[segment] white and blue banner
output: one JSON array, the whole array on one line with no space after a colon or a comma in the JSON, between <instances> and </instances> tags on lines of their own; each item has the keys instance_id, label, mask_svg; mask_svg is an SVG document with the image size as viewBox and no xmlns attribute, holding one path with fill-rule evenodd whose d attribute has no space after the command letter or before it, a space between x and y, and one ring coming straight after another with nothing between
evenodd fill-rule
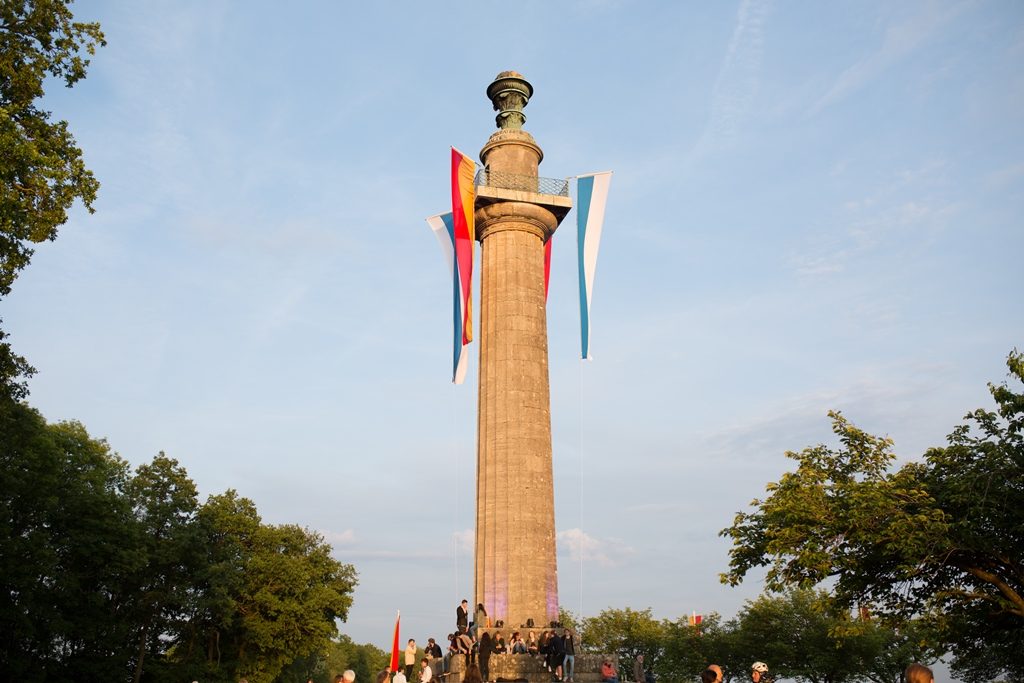
<instances>
[{"instance_id":1,"label":"white and blue banner","mask_svg":"<svg viewBox=\"0 0 1024 683\"><path fill-rule=\"evenodd\" d=\"M581 333L582 359L590 359L590 312L596 266L604 218L606 203L612 171L578 176L576 209L577 209L579 283Z\"/></svg>"},{"instance_id":2,"label":"white and blue banner","mask_svg":"<svg viewBox=\"0 0 1024 683\"><path fill-rule=\"evenodd\" d=\"M467 344L463 344L463 300L461 278L459 277L458 262L455 256L455 239L453 214L449 212L444 214L439 214L426 219L440 244L448 265L453 284L453 325L454 329L453 342L453 383L462 384L466 374L468 362Z\"/></svg>"}]
</instances>

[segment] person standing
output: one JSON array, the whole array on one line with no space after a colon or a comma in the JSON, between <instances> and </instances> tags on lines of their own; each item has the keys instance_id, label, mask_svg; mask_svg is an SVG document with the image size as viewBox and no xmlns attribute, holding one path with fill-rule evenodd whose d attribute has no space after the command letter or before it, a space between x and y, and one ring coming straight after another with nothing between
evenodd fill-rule
<instances>
[{"instance_id":1,"label":"person standing","mask_svg":"<svg viewBox=\"0 0 1024 683\"><path fill-rule=\"evenodd\" d=\"M568 683L573 683L574 667L574 660L576 651L575 642L575 634L571 629L567 629L564 633L563 638L563 644L565 655L563 665L563 672L564 680Z\"/></svg>"},{"instance_id":2,"label":"person standing","mask_svg":"<svg viewBox=\"0 0 1024 683\"><path fill-rule=\"evenodd\" d=\"M409 639L404 654L405 675L408 680L412 676L413 668L416 661L417 646L414 639Z\"/></svg>"},{"instance_id":3,"label":"person standing","mask_svg":"<svg viewBox=\"0 0 1024 683\"><path fill-rule=\"evenodd\" d=\"M457 632L463 630L468 630L468 602L465 598L457 608Z\"/></svg>"},{"instance_id":4,"label":"person standing","mask_svg":"<svg viewBox=\"0 0 1024 683\"><path fill-rule=\"evenodd\" d=\"M638 654L635 660L633 670L633 679L635 683L645 683L644 668L643 664L644 662L644 658L643 654Z\"/></svg>"},{"instance_id":5,"label":"person standing","mask_svg":"<svg viewBox=\"0 0 1024 683\"><path fill-rule=\"evenodd\" d=\"M479 628L486 628L487 613L482 603L478 603L474 615L474 619L469 631L471 636L475 639L479 639Z\"/></svg>"},{"instance_id":6,"label":"person standing","mask_svg":"<svg viewBox=\"0 0 1024 683\"><path fill-rule=\"evenodd\" d=\"M478 659L480 668L484 681L490 681L489 662L490 657L493 651L493 641L491 636L486 630L480 638L478 648Z\"/></svg>"},{"instance_id":7,"label":"person standing","mask_svg":"<svg viewBox=\"0 0 1024 683\"><path fill-rule=\"evenodd\" d=\"M551 656L554 672L554 677L555 681L561 681L563 678L563 666L565 658L565 650L563 636L556 632L552 632L551 643Z\"/></svg>"}]
</instances>

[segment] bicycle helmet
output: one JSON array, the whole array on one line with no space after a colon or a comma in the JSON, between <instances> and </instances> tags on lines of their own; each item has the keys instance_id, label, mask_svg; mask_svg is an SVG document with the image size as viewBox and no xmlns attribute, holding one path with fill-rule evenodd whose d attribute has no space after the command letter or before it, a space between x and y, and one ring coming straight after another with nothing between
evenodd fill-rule
<instances>
[{"instance_id":1,"label":"bicycle helmet","mask_svg":"<svg viewBox=\"0 0 1024 683\"><path fill-rule=\"evenodd\" d=\"M764 662L757 661L752 664L751 670L761 673L768 673L768 667Z\"/></svg>"}]
</instances>

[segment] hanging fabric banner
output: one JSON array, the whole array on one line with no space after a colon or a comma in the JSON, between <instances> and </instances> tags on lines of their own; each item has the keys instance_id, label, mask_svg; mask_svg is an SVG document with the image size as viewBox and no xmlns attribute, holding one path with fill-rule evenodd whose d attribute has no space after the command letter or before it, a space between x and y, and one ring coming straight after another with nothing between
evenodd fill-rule
<instances>
[{"instance_id":1,"label":"hanging fabric banner","mask_svg":"<svg viewBox=\"0 0 1024 683\"><path fill-rule=\"evenodd\" d=\"M462 320L463 344L472 342L472 326L471 289L473 265L473 254L475 238L474 208L475 204L475 189L474 185L475 165L473 160L452 147L451 152L451 176L452 210L454 226L455 254L461 286L461 294L463 299Z\"/></svg>"},{"instance_id":2,"label":"hanging fabric banner","mask_svg":"<svg viewBox=\"0 0 1024 683\"><path fill-rule=\"evenodd\" d=\"M464 300L459 272L458 262L455 257L455 237L453 216L451 212L433 216L426 219L441 247L446 259L452 281L453 295L453 383L462 384L465 377L468 361L467 345L464 341L463 330L463 304Z\"/></svg>"},{"instance_id":3,"label":"hanging fabric banner","mask_svg":"<svg viewBox=\"0 0 1024 683\"><path fill-rule=\"evenodd\" d=\"M596 265L603 223L611 172L603 172L577 177L577 207L579 286L582 359L590 359L590 311Z\"/></svg>"},{"instance_id":4,"label":"hanging fabric banner","mask_svg":"<svg viewBox=\"0 0 1024 683\"><path fill-rule=\"evenodd\" d=\"M547 301L548 296L550 273L550 267L552 251L553 235L551 233L544 247L544 281L545 301Z\"/></svg>"}]
</instances>

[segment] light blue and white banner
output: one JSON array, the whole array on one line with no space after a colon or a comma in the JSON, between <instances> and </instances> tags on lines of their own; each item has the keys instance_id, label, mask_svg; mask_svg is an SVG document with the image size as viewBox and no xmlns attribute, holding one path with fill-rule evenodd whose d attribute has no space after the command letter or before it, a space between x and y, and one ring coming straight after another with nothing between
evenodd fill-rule
<instances>
[{"instance_id":1,"label":"light blue and white banner","mask_svg":"<svg viewBox=\"0 0 1024 683\"><path fill-rule=\"evenodd\" d=\"M579 283L582 359L590 359L590 312L596 266L604 218L606 203L612 171L578 176L577 182L577 212Z\"/></svg>"},{"instance_id":2,"label":"light blue and white banner","mask_svg":"<svg viewBox=\"0 0 1024 683\"><path fill-rule=\"evenodd\" d=\"M463 343L463 301L461 279L459 275L458 262L455 256L455 239L453 214L449 212L444 214L439 214L426 219L439 242L446 259L453 284L453 383L462 384L465 377L468 363L467 345Z\"/></svg>"}]
</instances>

